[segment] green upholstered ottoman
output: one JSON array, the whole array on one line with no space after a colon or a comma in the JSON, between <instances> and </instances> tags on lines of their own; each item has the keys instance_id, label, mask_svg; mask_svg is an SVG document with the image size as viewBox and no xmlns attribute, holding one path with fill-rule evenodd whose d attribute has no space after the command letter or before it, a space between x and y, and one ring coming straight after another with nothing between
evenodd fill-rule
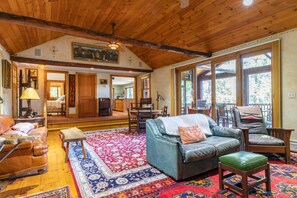
<instances>
[{"instance_id":1,"label":"green upholstered ottoman","mask_svg":"<svg viewBox=\"0 0 297 198\"><path fill-rule=\"evenodd\" d=\"M248 196L248 190L262 183L266 183L266 190L269 191L271 190L270 179L270 167L268 162L268 158L263 155L259 154L252 153L252 152L242 151L222 156L219 159L219 185L221 190L223 190L225 185L238 192L242 193L242 197L247 198ZM237 174L242 177L241 186L228 183L224 179ZM265 176L263 178L253 175L261 171L265 171ZM255 179L252 183L248 183L248 177ZM228 171L232 173L224 175L224 171Z\"/></svg>"}]
</instances>

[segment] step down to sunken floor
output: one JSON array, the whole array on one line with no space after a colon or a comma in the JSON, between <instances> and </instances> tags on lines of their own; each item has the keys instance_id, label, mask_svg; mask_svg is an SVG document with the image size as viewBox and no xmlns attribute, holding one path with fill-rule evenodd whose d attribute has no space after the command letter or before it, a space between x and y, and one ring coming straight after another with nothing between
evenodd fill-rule
<instances>
[{"instance_id":1,"label":"step down to sunken floor","mask_svg":"<svg viewBox=\"0 0 297 198\"><path fill-rule=\"evenodd\" d=\"M54 132L59 131L62 129L70 128L72 127L76 127L84 131L100 130L107 129L119 128L128 127L128 119L126 118L119 118L113 119L115 118L106 119L102 119L98 118L97 120L93 118L91 120L85 119L74 119L71 122L71 118L68 119L64 121L62 120L52 121L48 121L47 128L48 126L48 132Z\"/></svg>"}]
</instances>

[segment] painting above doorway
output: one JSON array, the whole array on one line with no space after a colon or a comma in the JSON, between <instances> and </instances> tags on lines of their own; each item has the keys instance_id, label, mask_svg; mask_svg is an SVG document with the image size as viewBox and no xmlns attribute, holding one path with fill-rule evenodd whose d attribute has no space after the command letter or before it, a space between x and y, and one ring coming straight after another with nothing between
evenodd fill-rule
<instances>
[{"instance_id":1,"label":"painting above doorway","mask_svg":"<svg viewBox=\"0 0 297 198\"><path fill-rule=\"evenodd\" d=\"M119 53L119 52L120 51L116 50L107 49L103 47L95 46L84 44L76 43L72 43L72 53L73 59L78 60L84 60L88 61L101 62L118 63Z\"/></svg>"}]
</instances>

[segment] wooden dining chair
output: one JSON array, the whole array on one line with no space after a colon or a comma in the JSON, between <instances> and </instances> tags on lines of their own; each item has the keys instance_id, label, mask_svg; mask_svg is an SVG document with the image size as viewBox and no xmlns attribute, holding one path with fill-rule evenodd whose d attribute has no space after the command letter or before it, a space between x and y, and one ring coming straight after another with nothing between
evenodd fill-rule
<instances>
[{"instance_id":1,"label":"wooden dining chair","mask_svg":"<svg viewBox=\"0 0 297 198\"><path fill-rule=\"evenodd\" d=\"M137 123L138 125L137 117L136 115L132 115L129 108L127 108L128 116L128 120L129 132L132 132L132 128L133 129L137 130L138 128Z\"/></svg>"},{"instance_id":2,"label":"wooden dining chair","mask_svg":"<svg viewBox=\"0 0 297 198\"><path fill-rule=\"evenodd\" d=\"M188 114L197 114L198 113L198 109L193 109L195 108L188 107Z\"/></svg>"},{"instance_id":3,"label":"wooden dining chair","mask_svg":"<svg viewBox=\"0 0 297 198\"><path fill-rule=\"evenodd\" d=\"M146 120L151 119L153 118L152 109L153 108L138 108L137 117L137 127L138 127L137 129L138 133L139 133L144 130L146 129Z\"/></svg>"}]
</instances>

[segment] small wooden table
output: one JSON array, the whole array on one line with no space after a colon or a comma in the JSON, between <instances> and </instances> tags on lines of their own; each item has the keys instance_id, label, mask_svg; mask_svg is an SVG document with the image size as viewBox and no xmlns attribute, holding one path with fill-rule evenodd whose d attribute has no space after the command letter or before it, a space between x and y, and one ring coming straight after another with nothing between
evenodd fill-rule
<instances>
[{"instance_id":1,"label":"small wooden table","mask_svg":"<svg viewBox=\"0 0 297 198\"><path fill-rule=\"evenodd\" d=\"M79 129L75 127L67 129L61 130L60 129L60 133L62 137L62 149L64 146L65 141L67 144L66 149L65 162L69 161L68 160L69 146L69 142L76 142L80 141L81 143L82 151L85 159L86 159L86 155L83 143L83 140L86 140L86 138L82 131Z\"/></svg>"}]
</instances>

